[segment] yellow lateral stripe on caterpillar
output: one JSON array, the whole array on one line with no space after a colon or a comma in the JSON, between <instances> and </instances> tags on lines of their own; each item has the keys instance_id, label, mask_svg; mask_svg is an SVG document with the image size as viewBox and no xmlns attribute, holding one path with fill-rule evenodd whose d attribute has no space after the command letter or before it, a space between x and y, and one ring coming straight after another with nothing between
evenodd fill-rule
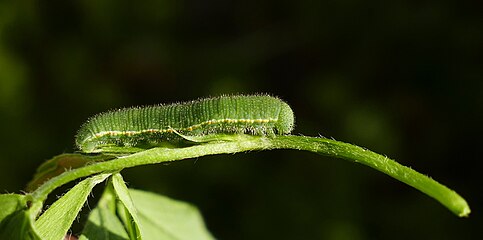
<instances>
[{"instance_id":1,"label":"yellow lateral stripe on caterpillar","mask_svg":"<svg viewBox=\"0 0 483 240\"><path fill-rule=\"evenodd\" d=\"M244 133L256 135L287 134L293 130L294 118L293 112L287 104L278 98L266 95L232 95L201 99L189 102L143 107L126 108L99 114L89 119L81 128L76 137L76 145L82 152L102 152L113 146L122 147L134 147L149 148L168 142L175 142L180 140L176 133L193 136L202 136L221 133L232 134Z\"/></svg>"}]
</instances>

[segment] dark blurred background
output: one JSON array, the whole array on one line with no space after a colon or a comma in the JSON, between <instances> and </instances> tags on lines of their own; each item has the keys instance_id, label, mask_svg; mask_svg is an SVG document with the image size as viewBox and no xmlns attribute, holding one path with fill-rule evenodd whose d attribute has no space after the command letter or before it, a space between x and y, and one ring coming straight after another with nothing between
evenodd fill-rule
<instances>
[{"instance_id":1,"label":"dark blurred background","mask_svg":"<svg viewBox=\"0 0 483 240\"><path fill-rule=\"evenodd\" d=\"M374 170L344 161L302 152L282 150L207 157L176 163L133 168L124 171L124 177L132 187L156 192L197 205L205 217L209 229L220 239L481 239L483 197L481 145L483 102L483 18L481 1L307 1L177 1L173 0L133 2L83 0L79 1L20 1L0 1L0 189L2 193L21 192L39 164L57 154L75 151L73 139L79 126L91 115L110 109L128 106L175 102L228 93L270 93L287 101L295 110L297 126L294 133L315 136L320 135L360 145L381 153L430 176L456 190L468 200L473 211L469 219L459 219L435 201L417 191Z\"/></svg>"}]
</instances>

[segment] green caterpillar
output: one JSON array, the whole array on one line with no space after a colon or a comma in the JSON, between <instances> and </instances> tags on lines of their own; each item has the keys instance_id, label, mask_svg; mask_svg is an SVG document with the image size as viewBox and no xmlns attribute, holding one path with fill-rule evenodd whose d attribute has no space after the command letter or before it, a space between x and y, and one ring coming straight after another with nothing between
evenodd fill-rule
<instances>
[{"instance_id":1,"label":"green caterpillar","mask_svg":"<svg viewBox=\"0 0 483 240\"><path fill-rule=\"evenodd\" d=\"M121 109L95 115L82 125L76 137L76 144L80 151L87 153L104 152L132 152L158 146L173 146L187 140L204 138L220 134L243 134L260 135L289 134L294 128L294 113L288 104L278 98L266 95L233 95L201 99L188 102L144 107L137 107Z\"/></svg>"}]
</instances>

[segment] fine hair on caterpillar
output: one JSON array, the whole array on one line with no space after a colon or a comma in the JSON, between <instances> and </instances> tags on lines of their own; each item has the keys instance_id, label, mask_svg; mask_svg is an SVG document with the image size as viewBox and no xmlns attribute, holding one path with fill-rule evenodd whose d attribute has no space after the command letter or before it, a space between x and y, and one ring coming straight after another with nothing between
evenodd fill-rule
<instances>
[{"instance_id":1,"label":"fine hair on caterpillar","mask_svg":"<svg viewBox=\"0 0 483 240\"><path fill-rule=\"evenodd\" d=\"M199 99L187 102L140 107L127 108L105 112L92 117L82 125L76 137L76 146L83 152L90 153L128 150L128 148L138 148L143 149L160 146L172 147L183 141L204 138L209 139L209 135L226 134L238 134L263 135L267 136L289 134L294 128L294 114L289 105L280 99L269 95L226 95L217 97Z\"/></svg>"}]
</instances>

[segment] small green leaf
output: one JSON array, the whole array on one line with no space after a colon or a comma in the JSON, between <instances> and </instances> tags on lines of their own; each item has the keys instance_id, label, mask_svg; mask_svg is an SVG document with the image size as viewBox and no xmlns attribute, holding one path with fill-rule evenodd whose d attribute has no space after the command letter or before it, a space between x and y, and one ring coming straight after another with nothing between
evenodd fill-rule
<instances>
[{"instance_id":1,"label":"small green leaf","mask_svg":"<svg viewBox=\"0 0 483 240\"><path fill-rule=\"evenodd\" d=\"M0 223L7 217L12 214L16 211L24 209L26 209L27 205L27 195L15 194L3 194L1 195L0 196Z\"/></svg>"},{"instance_id":2,"label":"small green leaf","mask_svg":"<svg viewBox=\"0 0 483 240\"><path fill-rule=\"evenodd\" d=\"M40 217L35 223L39 234L44 239L54 240L58 239L62 239L67 232L75 218L86 201L94 186L103 181L112 174L101 174L89 178L80 182L59 199L44 213Z\"/></svg>"},{"instance_id":3,"label":"small green leaf","mask_svg":"<svg viewBox=\"0 0 483 240\"><path fill-rule=\"evenodd\" d=\"M87 224L82 233L81 240L114 239L130 239L126 230L122 225L121 219L130 220L135 220L141 231L143 239L184 240L209 240L214 239L205 227L202 217L196 207L184 202L174 200L157 194L131 189L122 189L125 187L123 179L119 175L113 178L113 185L117 185L118 190L114 190L113 186L107 188L104 193L98 205L90 214ZM130 208L138 207L135 213L136 217L130 216L130 212L121 201L129 202ZM133 199L131 200L120 200L120 195L125 195L121 198Z\"/></svg>"},{"instance_id":4,"label":"small green leaf","mask_svg":"<svg viewBox=\"0 0 483 240\"><path fill-rule=\"evenodd\" d=\"M130 239L122 223L116 214L116 197L111 188L107 188L104 192L95 209L90 212L89 217L82 233L79 239L82 240L95 240L99 239L120 240L125 240Z\"/></svg>"},{"instance_id":5,"label":"small green leaf","mask_svg":"<svg viewBox=\"0 0 483 240\"><path fill-rule=\"evenodd\" d=\"M32 223L32 219L30 210L27 210L27 202L30 196L26 195L16 194L2 194L0 197L0 239L39 239L35 231Z\"/></svg>"},{"instance_id":6,"label":"small green leaf","mask_svg":"<svg viewBox=\"0 0 483 240\"><path fill-rule=\"evenodd\" d=\"M32 221L31 214L29 210L19 210L5 218L0 225L0 239L23 240L39 240L41 239L37 234L35 230L34 225Z\"/></svg>"},{"instance_id":7,"label":"small green leaf","mask_svg":"<svg viewBox=\"0 0 483 240\"><path fill-rule=\"evenodd\" d=\"M130 239L137 239L141 240L142 238L141 229L139 225L139 220L136 209L130 195L127 187L121 175L119 173L112 175L112 183L114 190L120 201L121 205L118 209L118 211L123 218L122 218L127 229L130 237ZM145 206L139 205L144 208Z\"/></svg>"},{"instance_id":8,"label":"small green leaf","mask_svg":"<svg viewBox=\"0 0 483 240\"><path fill-rule=\"evenodd\" d=\"M197 208L187 203L171 199L167 197L144 191L129 189L133 201L136 206L139 206L137 214L139 218L144 240L145 239L190 240L203 240L214 239L207 229L200 213Z\"/></svg>"}]
</instances>

